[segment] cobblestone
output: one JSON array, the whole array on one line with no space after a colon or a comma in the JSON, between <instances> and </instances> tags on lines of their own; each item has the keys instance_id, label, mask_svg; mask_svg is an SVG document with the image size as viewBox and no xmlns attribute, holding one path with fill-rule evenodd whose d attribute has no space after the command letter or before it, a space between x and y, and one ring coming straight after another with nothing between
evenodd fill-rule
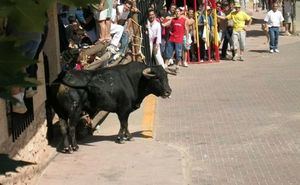
<instances>
[{"instance_id":1,"label":"cobblestone","mask_svg":"<svg viewBox=\"0 0 300 185\"><path fill-rule=\"evenodd\" d=\"M181 68L178 76L171 78L170 82L173 89L172 101L164 102L158 101L158 108L156 112L156 139L165 142L182 147L191 153L191 184L204 185L243 185L300 184L299 174L300 168L300 124L300 73L299 52L300 46L299 37L280 37L280 44L281 54L267 54L267 45L263 43L265 38L262 34L256 37L248 37L247 50L244 62L222 61L218 64L210 64L192 65L188 68ZM258 24L250 26L257 31L261 28Z\"/></svg>"}]
</instances>

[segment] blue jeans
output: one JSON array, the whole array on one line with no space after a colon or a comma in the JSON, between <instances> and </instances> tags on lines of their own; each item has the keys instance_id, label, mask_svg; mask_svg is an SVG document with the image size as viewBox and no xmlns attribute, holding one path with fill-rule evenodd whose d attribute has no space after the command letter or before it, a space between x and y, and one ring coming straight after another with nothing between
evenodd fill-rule
<instances>
[{"instance_id":1,"label":"blue jeans","mask_svg":"<svg viewBox=\"0 0 300 185\"><path fill-rule=\"evenodd\" d=\"M126 54L125 53L128 47L129 41L129 34L127 32L123 32L122 37L121 35L121 39L120 41L121 45L119 49L119 50L122 54Z\"/></svg>"},{"instance_id":2,"label":"blue jeans","mask_svg":"<svg viewBox=\"0 0 300 185\"><path fill-rule=\"evenodd\" d=\"M270 43L269 41L270 49L277 49L278 47L278 43L279 31L279 27L270 27L269 29Z\"/></svg>"},{"instance_id":3,"label":"blue jeans","mask_svg":"<svg viewBox=\"0 0 300 185\"><path fill-rule=\"evenodd\" d=\"M175 49L176 58L176 62L182 61L182 50L183 44L181 43L176 43L168 41L166 47L166 59L171 59L173 55L174 49Z\"/></svg>"}]
</instances>

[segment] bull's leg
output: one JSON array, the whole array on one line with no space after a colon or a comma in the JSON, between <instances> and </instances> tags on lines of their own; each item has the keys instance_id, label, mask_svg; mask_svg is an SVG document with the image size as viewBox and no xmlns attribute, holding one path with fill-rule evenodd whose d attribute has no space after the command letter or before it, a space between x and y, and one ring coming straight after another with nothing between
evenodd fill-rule
<instances>
[{"instance_id":1,"label":"bull's leg","mask_svg":"<svg viewBox=\"0 0 300 185\"><path fill-rule=\"evenodd\" d=\"M77 145L76 134L76 127L80 119L80 114L82 110L80 106L76 106L75 108L74 106L70 115L69 132L69 134L71 142L71 146L73 151L77 151L79 148L78 143Z\"/></svg>"},{"instance_id":2,"label":"bull's leg","mask_svg":"<svg viewBox=\"0 0 300 185\"><path fill-rule=\"evenodd\" d=\"M59 125L60 123L60 130L62 135L63 143L63 148L61 152L65 153L69 153L71 152L69 146L68 128L67 121L65 119L61 118L60 118Z\"/></svg>"},{"instance_id":3,"label":"bull's leg","mask_svg":"<svg viewBox=\"0 0 300 185\"><path fill-rule=\"evenodd\" d=\"M116 143L123 144L125 143L124 138L124 129L122 128L122 124L121 127L117 136Z\"/></svg>"},{"instance_id":4,"label":"bull's leg","mask_svg":"<svg viewBox=\"0 0 300 185\"><path fill-rule=\"evenodd\" d=\"M126 128L125 127L127 123L129 115L130 114L118 114L118 116L120 123L120 128L119 133L118 133L116 142L120 144L123 144L124 142L124 136Z\"/></svg>"},{"instance_id":5,"label":"bull's leg","mask_svg":"<svg viewBox=\"0 0 300 185\"><path fill-rule=\"evenodd\" d=\"M132 136L128 129L128 118L124 124L125 131L124 138L125 140L130 141L132 140Z\"/></svg>"}]
</instances>

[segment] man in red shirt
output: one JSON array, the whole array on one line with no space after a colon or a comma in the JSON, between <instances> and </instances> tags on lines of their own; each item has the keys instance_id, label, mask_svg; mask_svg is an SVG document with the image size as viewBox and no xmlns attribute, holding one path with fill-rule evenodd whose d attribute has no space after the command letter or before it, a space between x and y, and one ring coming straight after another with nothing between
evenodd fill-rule
<instances>
[{"instance_id":1,"label":"man in red shirt","mask_svg":"<svg viewBox=\"0 0 300 185\"><path fill-rule=\"evenodd\" d=\"M166 50L165 59L166 57L165 64L167 65L169 64L169 60L172 58L174 50L176 55L176 60L175 64L177 65L176 68L177 69L180 62L182 62L183 46L183 41L184 35L188 36L188 21L183 17L181 17L180 10L178 7L175 12L175 17L166 22L161 25L164 27L168 27L169 25L171 29L170 34L170 36L166 46Z\"/></svg>"}]
</instances>

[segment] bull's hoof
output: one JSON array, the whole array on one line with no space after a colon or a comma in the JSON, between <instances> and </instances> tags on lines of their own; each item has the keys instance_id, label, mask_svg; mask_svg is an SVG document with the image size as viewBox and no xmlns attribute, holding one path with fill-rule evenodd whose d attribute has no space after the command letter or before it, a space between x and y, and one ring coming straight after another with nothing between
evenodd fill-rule
<instances>
[{"instance_id":1,"label":"bull's hoof","mask_svg":"<svg viewBox=\"0 0 300 185\"><path fill-rule=\"evenodd\" d=\"M79 146L77 145L78 146L73 146L72 149L74 151L78 151L79 150Z\"/></svg>"},{"instance_id":2,"label":"bull's hoof","mask_svg":"<svg viewBox=\"0 0 300 185\"><path fill-rule=\"evenodd\" d=\"M63 148L61 151L61 153L67 154L71 154L72 153L72 149L69 147L65 147L67 148Z\"/></svg>"},{"instance_id":3,"label":"bull's hoof","mask_svg":"<svg viewBox=\"0 0 300 185\"><path fill-rule=\"evenodd\" d=\"M125 135L124 140L129 141L134 141L134 138L131 136L126 136Z\"/></svg>"},{"instance_id":4,"label":"bull's hoof","mask_svg":"<svg viewBox=\"0 0 300 185\"><path fill-rule=\"evenodd\" d=\"M117 137L116 141L115 142L119 144L124 144L125 142L124 138L122 137Z\"/></svg>"}]
</instances>

